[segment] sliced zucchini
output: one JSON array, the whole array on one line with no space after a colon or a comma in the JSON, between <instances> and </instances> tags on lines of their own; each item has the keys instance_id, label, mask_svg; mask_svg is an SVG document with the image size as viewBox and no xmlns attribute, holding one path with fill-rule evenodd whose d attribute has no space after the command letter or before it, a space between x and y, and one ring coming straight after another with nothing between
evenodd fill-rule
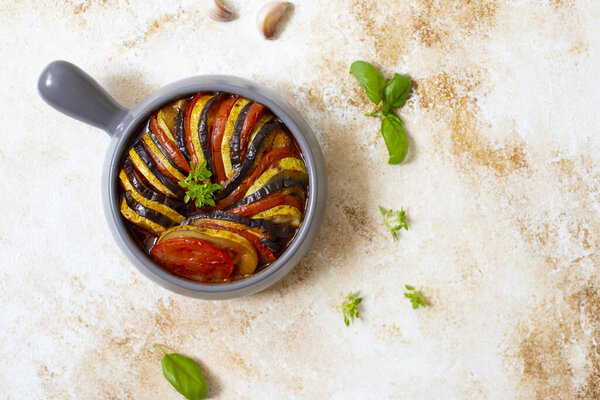
<instances>
[{"instance_id":1,"label":"sliced zucchini","mask_svg":"<svg viewBox=\"0 0 600 400\"><path fill-rule=\"evenodd\" d=\"M248 240L237 234L226 230L197 227L186 225L181 225L172 228L164 232L158 239L157 244L169 239L178 238L192 238L204 241L229 253L232 257L234 263L237 267L237 275L249 275L253 273L258 263L258 256L254 247Z\"/></svg>"},{"instance_id":2,"label":"sliced zucchini","mask_svg":"<svg viewBox=\"0 0 600 400\"><path fill-rule=\"evenodd\" d=\"M247 197L265 186L271 182L283 179L293 179L305 182L308 180L308 176L304 162L300 159L295 157L287 157L281 159L276 166L268 169L260 175L247 191L244 197Z\"/></svg>"},{"instance_id":3,"label":"sliced zucchini","mask_svg":"<svg viewBox=\"0 0 600 400\"><path fill-rule=\"evenodd\" d=\"M234 169L239 169L241 166L241 157L240 153L241 139L241 134L249 109L256 103L249 101L242 110L235 125L231 138L230 145L230 157L233 170Z\"/></svg>"},{"instance_id":4,"label":"sliced zucchini","mask_svg":"<svg viewBox=\"0 0 600 400\"><path fill-rule=\"evenodd\" d=\"M141 138L146 146L146 149L150 151L156 161L157 160L173 179L180 181L185 180L187 173L179 167L178 167L150 129L147 133L143 134Z\"/></svg>"},{"instance_id":5,"label":"sliced zucchini","mask_svg":"<svg viewBox=\"0 0 600 400\"><path fill-rule=\"evenodd\" d=\"M285 205L279 205L281 206L276 206L261 212L251 217L254 219L262 219L270 222L276 224L281 224L288 225L295 228L298 228L302 220L302 212L297 208L293 206Z\"/></svg>"},{"instance_id":6,"label":"sliced zucchini","mask_svg":"<svg viewBox=\"0 0 600 400\"><path fill-rule=\"evenodd\" d=\"M267 122L261 125L253 139L250 143L249 151L240 169L234 177L226 184L224 188L215 192L214 199L217 201L225 197L234 190L240 183L253 166L259 149L263 140L269 136L273 130L282 125L282 123L279 119L275 119L270 116ZM255 128L259 126L260 121L256 124Z\"/></svg>"},{"instance_id":7,"label":"sliced zucchini","mask_svg":"<svg viewBox=\"0 0 600 400\"><path fill-rule=\"evenodd\" d=\"M124 192L122 197L121 208L121 212L125 218L134 224L155 234L159 234L170 227L177 224L164 215L145 207L134 199L129 192Z\"/></svg>"},{"instance_id":8,"label":"sliced zucchini","mask_svg":"<svg viewBox=\"0 0 600 400\"><path fill-rule=\"evenodd\" d=\"M147 152L142 144L138 143L130 149L129 156L134 166L147 181L151 186L164 195L175 198L182 197L184 196L182 189L171 180L160 172Z\"/></svg>"},{"instance_id":9,"label":"sliced zucchini","mask_svg":"<svg viewBox=\"0 0 600 400\"><path fill-rule=\"evenodd\" d=\"M287 179L283 178L268 183L253 193L247 196L241 200L227 207L227 210L233 209L250 204L271 195L280 194L286 194L295 196L304 201L306 197L306 184L302 181L294 179Z\"/></svg>"},{"instance_id":10,"label":"sliced zucchini","mask_svg":"<svg viewBox=\"0 0 600 400\"><path fill-rule=\"evenodd\" d=\"M208 94L199 96L190 102L188 109L187 121L185 129L186 141L186 145L193 161L197 164L207 161L207 169L214 173L214 168L210 149L209 132L214 121L214 113L217 107L213 107L223 95ZM209 112L212 108L214 112Z\"/></svg>"},{"instance_id":11,"label":"sliced zucchini","mask_svg":"<svg viewBox=\"0 0 600 400\"><path fill-rule=\"evenodd\" d=\"M150 201L162 204L180 214L188 214L190 207L182 201L165 196L147 187L142 181L143 177L138 172L134 170L131 159L128 156L123 163L122 171L126 174L126 178L134 189L141 195Z\"/></svg>"},{"instance_id":12,"label":"sliced zucchini","mask_svg":"<svg viewBox=\"0 0 600 400\"><path fill-rule=\"evenodd\" d=\"M163 215L169 218L175 223L179 224L185 220L185 217L166 205L152 200L139 193L130 181L124 168L122 169L119 174L120 181L123 188L137 202L147 208Z\"/></svg>"},{"instance_id":13,"label":"sliced zucchini","mask_svg":"<svg viewBox=\"0 0 600 400\"><path fill-rule=\"evenodd\" d=\"M231 179L234 175L235 172L232 167L231 158L231 150L230 146L233 133L240 120L242 125L243 125L244 116L239 115L250 102L250 100L243 98L239 98L232 107L227 120L221 144L221 154L223 161L223 166L227 179Z\"/></svg>"}]
</instances>

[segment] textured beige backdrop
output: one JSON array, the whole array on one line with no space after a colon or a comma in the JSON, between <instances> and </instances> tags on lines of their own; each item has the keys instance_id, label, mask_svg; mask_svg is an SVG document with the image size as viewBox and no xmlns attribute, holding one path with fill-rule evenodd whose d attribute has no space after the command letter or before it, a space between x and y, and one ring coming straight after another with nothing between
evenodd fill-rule
<instances>
[{"instance_id":1,"label":"textured beige backdrop","mask_svg":"<svg viewBox=\"0 0 600 400\"><path fill-rule=\"evenodd\" d=\"M277 41L263 41L255 27L255 16L263 1L229 0L240 18L225 25L206 19L200 0L168 1L0 1L0 106L3 111L0 151L0 399L179 399L160 373L161 354L151 346L157 342L200 360L209 380L211 397L220 399L600 399L600 161L600 4L597 0L509 1L404 0L400 1L331 0L295 1L295 10ZM284 280L255 297L211 303L184 298L155 286L133 268L113 243L102 212L100 178L108 137L102 132L57 113L39 99L35 87L38 73L53 59L68 59L84 68L128 108L162 85L194 74L223 73L250 78L283 94L308 119L324 149L331 191L321 233L309 254ZM415 92L401 112L411 139L407 163L390 167L376 120L362 116L371 106L348 70L354 59L370 60L389 76L396 71L410 74ZM395 244L381 226L377 205L408 209L410 228ZM350 289L362 293L361 319L347 329L336 307ZM422 287L432 307L414 311L402 295L405 282Z\"/></svg>"}]
</instances>

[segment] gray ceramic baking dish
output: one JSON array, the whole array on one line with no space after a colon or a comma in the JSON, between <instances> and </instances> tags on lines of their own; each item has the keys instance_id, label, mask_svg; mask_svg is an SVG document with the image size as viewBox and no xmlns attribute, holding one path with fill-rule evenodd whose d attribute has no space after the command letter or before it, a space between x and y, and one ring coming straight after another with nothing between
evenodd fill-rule
<instances>
[{"instance_id":1,"label":"gray ceramic baking dish","mask_svg":"<svg viewBox=\"0 0 600 400\"><path fill-rule=\"evenodd\" d=\"M69 116L104 130L111 138L104 165L102 182L104 211L114 238L128 259L148 278L165 288L182 295L211 300L228 299L253 294L270 286L287 274L307 252L317 235L323 215L327 196L327 179L324 158L318 142L309 125L289 103L272 91L255 83L238 77L222 75L195 76L166 85L150 95L130 111L119 104L92 78L78 67L65 61L54 61L45 68L38 81L38 93L49 105ZM140 126L156 109L174 99L202 91L222 91L240 95L263 104L285 123L295 138L303 154L309 177L309 195L307 211L295 238L281 256L267 268L250 277L228 284L203 284L172 275L155 264L144 251L139 248L131 236L119 211L118 186L118 173L121 160L132 137L137 134Z\"/></svg>"}]
</instances>

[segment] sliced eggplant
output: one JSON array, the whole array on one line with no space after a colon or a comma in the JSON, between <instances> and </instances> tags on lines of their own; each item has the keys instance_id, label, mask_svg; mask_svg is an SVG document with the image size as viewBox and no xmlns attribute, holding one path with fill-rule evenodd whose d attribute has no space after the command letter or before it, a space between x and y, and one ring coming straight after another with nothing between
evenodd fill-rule
<instances>
[{"instance_id":1,"label":"sliced eggplant","mask_svg":"<svg viewBox=\"0 0 600 400\"><path fill-rule=\"evenodd\" d=\"M172 220L174 223L178 224L184 221L185 217L176 211L162 203L154 201L144 196L139 192L136 189L130 181L124 169L121 169L119 176L121 185L126 192L137 202L149 209L157 212Z\"/></svg>"},{"instance_id":2,"label":"sliced eggplant","mask_svg":"<svg viewBox=\"0 0 600 400\"><path fill-rule=\"evenodd\" d=\"M139 173L134 168L130 158L126 158L123 164L122 171L125 173L127 180L138 193L150 201L161 204L173 210L179 214L188 214L190 210L190 206L182 201L170 198L148 188L140 179Z\"/></svg>"},{"instance_id":3,"label":"sliced eggplant","mask_svg":"<svg viewBox=\"0 0 600 400\"><path fill-rule=\"evenodd\" d=\"M260 219L268 221L275 224L282 224L290 226L296 228L298 228L302 220L302 212L297 208L293 206L287 205L279 205L271 208L257 214L252 217L254 219Z\"/></svg>"},{"instance_id":4,"label":"sliced eggplant","mask_svg":"<svg viewBox=\"0 0 600 400\"><path fill-rule=\"evenodd\" d=\"M246 157L240 169L234 177L226 184L224 188L217 191L214 196L215 202L225 197L235 189L254 165L255 159L263 141L277 128L283 124L279 119L271 118L268 121L261 125L260 128L254 137L251 143Z\"/></svg>"},{"instance_id":5,"label":"sliced eggplant","mask_svg":"<svg viewBox=\"0 0 600 400\"><path fill-rule=\"evenodd\" d=\"M194 220L190 225L198 227L227 230L237 234L245 238L252 243L257 253L263 262L271 262L275 261L273 249L266 245L270 240L270 235L266 234L261 229L252 228L246 225L220 219L204 218L199 218Z\"/></svg>"},{"instance_id":6,"label":"sliced eggplant","mask_svg":"<svg viewBox=\"0 0 600 400\"><path fill-rule=\"evenodd\" d=\"M214 120L214 115L218 107L218 103L224 96L220 94L211 94L207 95L198 95L189 104L186 118L187 120L185 128L186 145L193 161L198 164L206 161L208 170L214 174L214 168L210 146L210 140L209 136Z\"/></svg>"},{"instance_id":7,"label":"sliced eggplant","mask_svg":"<svg viewBox=\"0 0 600 400\"><path fill-rule=\"evenodd\" d=\"M171 163L174 167L178 168L182 174L187 175L191 169L188 161L178 148L174 139L166 134L164 129L168 129L165 123L161 125L157 116L152 116L149 123L148 128L152 135L150 135L154 142L160 144L159 148Z\"/></svg>"},{"instance_id":8,"label":"sliced eggplant","mask_svg":"<svg viewBox=\"0 0 600 400\"><path fill-rule=\"evenodd\" d=\"M190 102L187 108L186 114L185 135L185 142L192 161L198 164L206 161L208 170L214 173L214 169L210 147L209 134L213 124L218 102L223 96L219 94L209 94L207 95L197 95Z\"/></svg>"},{"instance_id":9,"label":"sliced eggplant","mask_svg":"<svg viewBox=\"0 0 600 400\"><path fill-rule=\"evenodd\" d=\"M145 232L149 232L154 235L160 235L166 228L146 218L141 216L135 212L132 208L130 208L125 197L121 197L121 202L120 211L124 218L137 227L143 229L141 230Z\"/></svg>"},{"instance_id":10,"label":"sliced eggplant","mask_svg":"<svg viewBox=\"0 0 600 400\"><path fill-rule=\"evenodd\" d=\"M287 157L281 159L276 165L268 169L261 174L250 187L243 197L247 197L270 183L282 179L290 179L299 180L303 182L307 182L308 176L304 162L300 159L295 157Z\"/></svg>"},{"instance_id":11,"label":"sliced eggplant","mask_svg":"<svg viewBox=\"0 0 600 400\"><path fill-rule=\"evenodd\" d=\"M274 239L287 238L294 234L294 229L283 225L276 225L266 221L258 220L245 217L228 212L219 210L214 210L208 213L199 212L192 215L185 220L181 225L194 225L193 221L200 218L204 218L219 219L239 223L254 228L259 229L269 235ZM270 242L266 245L275 249L271 244L275 245L275 242Z\"/></svg>"},{"instance_id":12,"label":"sliced eggplant","mask_svg":"<svg viewBox=\"0 0 600 400\"><path fill-rule=\"evenodd\" d=\"M191 238L201 240L226 251L231 254L233 261L237 268L235 274L244 276L252 274L258 264L258 256L254 247L247 239L235 233L226 230L197 227L186 225L182 225L171 228L165 232L158 238L157 245L167 240L177 238Z\"/></svg>"},{"instance_id":13,"label":"sliced eggplant","mask_svg":"<svg viewBox=\"0 0 600 400\"><path fill-rule=\"evenodd\" d=\"M235 126L231 137L230 146L230 156L232 167L235 171L241 167L241 158L240 154L241 140L241 134L245 124L247 125L246 120L249 110L257 103L249 102L241 111Z\"/></svg>"},{"instance_id":14,"label":"sliced eggplant","mask_svg":"<svg viewBox=\"0 0 600 400\"><path fill-rule=\"evenodd\" d=\"M243 98L239 98L233 106L229 114L223 135L221 146L221 153L225 174L227 179L231 179L234 175L236 171L232 168L231 155L231 148L230 146L233 133L237 125L243 125L244 116L240 116L245 107L250 104L250 100Z\"/></svg>"},{"instance_id":15,"label":"sliced eggplant","mask_svg":"<svg viewBox=\"0 0 600 400\"><path fill-rule=\"evenodd\" d=\"M167 151L162 145L151 130L149 130L142 137L147 149L155 156L155 160L160 162L162 165L175 180L180 181L185 180L188 174L185 170L181 169L170 156Z\"/></svg>"},{"instance_id":16,"label":"sliced eggplant","mask_svg":"<svg viewBox=\"0 0 600 400\"><path fill-rule=\"evenodd\" d=\"M175 121L175 140L177 147L184 156L188 162L192 159L191 158L185 143L185 135L186 113L186 106L180 110Z\"/></svg>"},{"instance_id":17,"label":"sliced eggplant","mask_svg":"<svg viewBox=\"0 0 600 400\"><path fill-rule=\"evenodd\" d=\"M160 172L150 156L146 151L144 147L141 143L138 143L129 150L129 156L134 166L144 177L154 189L167 196L175 198L181 198L184 194L182 189L169 178L164 175Z\"/></svg>"},{"instance_id":18,"label":"sliced eggplant","mask_svg":"<svg viewBox=\"0 0 600 400\"><path fill-rule=\"evenodd\" d=\"M122 206L121 209L123 214L123 210L127 211L127 208L131 210L138 216L142 218L138 218L130 213L124 214L123 215L132 222L142 228L148 229L150 226L153 233L157 234L172 226L176 225L176 223L166 216L149 208L146 207L134 199L129 192L123 192L123 198L126 203L127 207ZM147 223L150 221L157 226L154 226Z\"/></svg>"},{"instance_id":19,"label":"sliced eggplant","mask_svg":"<svg viewBox=\"0 0 600 400\"><path fill-rule=\"evenodd\" d=\"M306 197L306 185L304 181L293 179L282 178L268 183L250 195L226 208L226 210L234 209L260 200L274 194L286 194L295 196L304 201Z\"/></svg>"}]
</instances>

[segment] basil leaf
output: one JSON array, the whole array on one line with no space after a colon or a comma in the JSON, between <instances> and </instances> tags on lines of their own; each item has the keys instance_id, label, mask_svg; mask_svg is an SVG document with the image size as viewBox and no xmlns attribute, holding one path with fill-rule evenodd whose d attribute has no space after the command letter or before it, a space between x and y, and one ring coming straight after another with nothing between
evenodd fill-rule
<instances>
[{"instance_id":1,"label":"basil leaf","mask_svg":"<svg viewBox=\"0 0 600 400\"><path fill-rule=\"evenodd\" d=\"M385 116L390 109L394 110L401 107L405 104L410 91L411 84L409 78L405 75L395 73L393 78L387 85L384 90L384 103L382 112Z\"/></svg>"},{"instance_id":2,"label":"basil leaf","mask_svg":"<svg viewBox=\"0 0 600 400\"><path fill-rule=\"evenodd\" d=\"M350 72L359 82L364 88L368 97L374 103L378 105L384 96L385 79L379 70L370 64L364 61L354 61L351 66Z\"/></svg>"},{"instance_id":3,"label":"basil leaf","mask_svg":"<svg viewBox=\"0 0 600 400\"><path fill-rule=\"evenodd\" d=\"M388 163L391 164L399 164L405 159L408 149L408 143L405 134L403 130L401 121L396 116L388 116L382 120L381 129L388 151L390 157Z\"/></svg>"},{"instance_id":4,"label":"basil leaf","mask_svg":"<svg viewBox=\"0 0 600 400\"><path fill-rule=\"evenodd\" d=\"M207 394L207 386L201 370L197 363L193 360L180 354L172 353L168 353L157 345L157 347L165 354L161 363L164 376L178 392L182 394L187 400L200 400L205 398Z\"/></svg>"}]
</instances>

